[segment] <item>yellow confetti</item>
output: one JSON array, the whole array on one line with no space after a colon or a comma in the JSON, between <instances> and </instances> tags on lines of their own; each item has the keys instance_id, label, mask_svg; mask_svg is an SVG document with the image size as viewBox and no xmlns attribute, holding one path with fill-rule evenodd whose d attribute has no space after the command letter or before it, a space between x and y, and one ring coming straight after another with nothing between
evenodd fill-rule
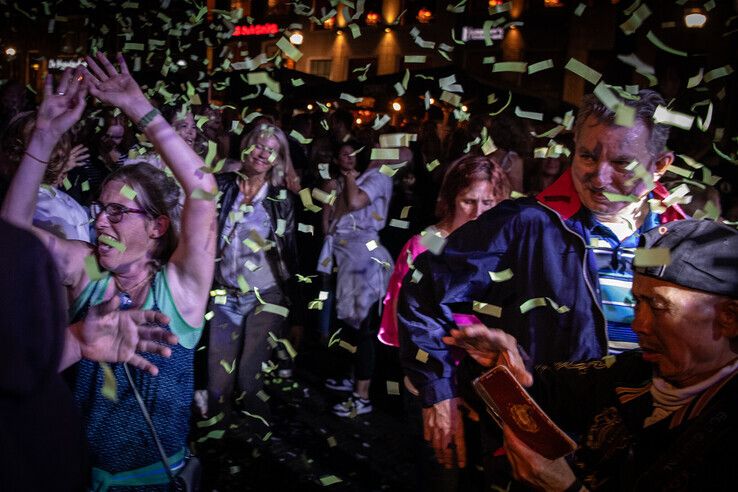
<instances>
[{"instance_id":1,"label":"yellow confetti","mask_svg":"<svg viewBox=\"0 0 738 492\"><path fill-rule=\"evenodd\" d=\"M295 62L297 62L301 59L303 55L301 51L289 42L287 38L283 37L278 40L276 45L284 54Z\"/></svg>"},{"instance_id":2,"label":"yellow confetti","mask_svg":"<svg viewBox=\"0 0 738 492\"><path fill-rule=\"evenodd\" d=\"M653 115L653 118L656 123L674 126L687 130L691 129L695 117L678 112L669 110L666 107L659 105Z\"/></svg>"},{"instance_id":3,"label":"yellow confetti","mask_svg":"<svg viewBox=\"0 0 738 492\"><path fill-rule=\"evenodd\" d=\"M236 366L236 360L234 359L232 363L228 363L228 362L222 359L219 362L226 372L226 373L231 374L234 370Z\"/></svg>"},{"instance_id":4,"label":"yellow confetti","mask_svg":"<svg viewBox=\"0 0 738 492\"><path fill-rule=\"evenodd\" d=\"M636 248L633 263L635 267L648 267L668 265L671 263L670 252L669 248Z\"/></svg>"},{"instance_id":5,"label":"yellow confetti","mask_svg":"<svg viewBox=\"0 0 738 492\"><path fill-rule=\"evenodd\" d=\"M409 222L407 221L395 219L391 219L389 225L390 227L394 227L402 229L408 229L409 227Z\"/></svg>"},{"instance_id":6,"label":"yellow confetti","mask_svg":"<svg viewBox=\"0 0 738 492\"><path fill-rule=\"evenodd\" d=\"M492 70L493 73L498 72L507 72L526 73L527 67L527 62L498 62L493 65Z\"/></svg>"},{"instance_id":7,"label":"yellow confetti","mask_svg":"<svg viewBox=\"0 0 738 492\"><path fill-rule=\"evenodd\" d=\"M620 27L625 34L628 35L632 34L640 27L644 20L648 18L652 13L646 4L641 4L632 14L627 20L620 25Z\"/></svg>"},{"instance_id":8,"label":"yellow confetti","mask_svg":"<svg viewBox=\"0 0 738 492\"><path fill-rule=\"evenodd\" d=\"M354 346L343 340L338 341L339 347L343 348L351 353L355 353L357 349L358 348Z\"/></svg>"},{"instance_id":9,"label":"yellow confetti","mask_svg":"<svg viewBox=\"0 0 738 492\"><path fill-rule=\"evenodd\" d=\"M593 84L597 84L601 77L600 73L584 64L578 60L574 58L570 58L564 68L578 75Z\"/></svg>"},{"instance_id":10,"label":"yellow confetti","mask_svg":"<svg viewBox=\"0 0 738 492\"><path fill-rule=\"evenodd\" d=\"M446 239L435 234L430 232L424 231L425 232L420 239L420 243L429 251L433 254L437 255L441 253L447 241Z\"/></svg>"},{"instance_id":11,"label":"yellow confetti","mask_svg":"<svg viewBox=\"0 0 738 492\"><path fill-rule=\"evenodd\" d=\"M415 357L418 361L422 363L426 363L428 361L429 355L429 354L421 349L418 349L418 350Z\"/></svg>"},{"instance_id":12,"label":"yellow confetti","mask_svg":"<svg viewBox=\"0 0 738 492\"><path fill-rule=\"evenodd\" d=\"M399 149L394 148L390 149L386 148L372 148L370 160L399 160Z\"/></svg>"},{"instance_id":13,"label":"yellow confetti","mask_svg":"<svg viewBox=\"0 0 738 492\"><path fill-rule=\"evenodd\" d=\"M554 67L554 62L550 59L528 65L527 70L528 74L532 74Z\"/></svg>"},{"instance_id":14,"label":"yellow confetti","mask_svg":"<svg viewBox=\"0 0 738 492\"><path fill-rule=\"evenodd\" d=\"M287 318L289 314L289 309L285 307L274 304L269 303L265 303L255 309L255 313L258 314L262 312L266 312L278 315Z\"/></svg>"},{"instance_id":15,"label":"yellow confetti","mask_svg":"<svg viewBox=\"0 0 738 492\"><path fill-rule=\"evenodd\" d=\"M653 32L649 30L646 36L647 39L658 48L668 53L678 56L687 57L688 53L684 51L674 49L664 44Z\"/></svg>"},{"instance_id":16,"label":"yellow confetti","mask_svg":"<svg viewBox=\"0 0 738 492\"><path fill-rule=\"evenodd\" d=\"M540 297L538 298L533 298L526 301L520 306L520 313L524 314L533 309L539 307L544 307L547 303L546 298Z\"/></svg>"},{"instance_id":17,"label":"yellow confetti","mask_svg":"<svg viewBox=\"0 0 738 492\"><path fill-rule=\"evenodd\" d=\"M100 365L103 370L104 376L104 382L103 386L101 390L101 394L110 401L117 402L117 384L114 373L111 368L108 364L104 362L100 362Z\"/></svg>"},{"instance_id":18,"label":"yellow confetti","mask_svg":"<svg viewBox=\"0 0 738 492\"><path fill-rule=\"evenodd\" d=\"M478 301L473 301L472 309L476 312L489 315L497 318L501 317L502 311L502 307Z\"/></svg>"},{"instance_id":19,"label":"yellow confetti","mask_svg":"<svg viewBox=\"0 0 738 492\"><path fill-rule=\"evenodd\" d=\"M88 255L84 260L84 268L87 275L90 281L94 281L98 280L102 278L102 274L99 268L96 257L93 255Z\"/></svg>"},{"instance_id":20,"label":"yellow confetti","mask_svg":"<svg viewBox=\"0 0 738 492\"><path fill-rule=\"evenodd\" d=\"M503 282L508 280L512 278L513 274L512 270L509 268L498 272L488 272L492 281L495 282Z\"/></svg>"},{"instance_id":21,"label":"yellow confetti","mask_svg":"<svg viewBox=\"0 0 738 492\"><path fill-rule=\"evenodd\" d=\"M390 395L399 395L400 393L399 387L399 383L394 381L388 381L386 382L387 386L387 394Z\"/></svg>"},{"instance_id":22,"label":"yellow confetti","mask_svg":"<svg viewBox=\"0 0 738 492\"><path fill-rule=\"evenodd\" d=\"M198 439L197 442L200 443L204 442L210 439L220 439L224 436L225 432L225 430L215 430L210 432L206 435Z\"/></svg>"},{"instance_id":23,"label":"yellow confetti","mask_svg":"<svg viewBox=\"0 0 738 492\"><path fill-rule=\"evenodd\" d=\"M342 479L334 475L326 475L319 478L320 482L322 486L327 486L342 482Z\"/></svg>"},{"instance_id":24,"label":"yellow confetti","mask_svg":"<svg viewBox=\"0 0 738 492\"><path fill-rule=\"evenodd\" d=\"M214 425L223 420L225 416L223 412L220 413L211 418L207 420L201 421L196 422L196 426L199 428L203 428L210 427Z\"/></svg>"}]
</instances>

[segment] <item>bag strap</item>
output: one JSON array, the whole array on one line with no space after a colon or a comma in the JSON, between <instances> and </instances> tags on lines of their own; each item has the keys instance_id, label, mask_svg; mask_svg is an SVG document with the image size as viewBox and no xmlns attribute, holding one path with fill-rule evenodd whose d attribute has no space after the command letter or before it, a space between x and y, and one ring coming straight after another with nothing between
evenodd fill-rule
<instances>
[{"instance_id":1,"label":"bag strap","mask_svg":"<svg viewBox=\"0 0 738 492\"><path fill-rule=\"evenodd\" d=\"M127 363L123 363L124 370L129 384L132 390L153 438L166 472L171 482L176 478L169 463L162 445L146 407L132 377Z\"/></svg>"},{"instance_id":2,"label":"bag strap","mask_svg":"<svg viewBox=\"0 0 738 492\"><path fill-rule=\"evenodd\" d=\"M152 436L170 482L174 481L176 477L169 463L165 452L145 404L138 390L130 372L129 367L127 363L123 363L124 372L138 404ZM153 310L160 311L156 300L155 283L156 273L151 280L151 289L153 300Z\"/></svg>"}]
</instances>

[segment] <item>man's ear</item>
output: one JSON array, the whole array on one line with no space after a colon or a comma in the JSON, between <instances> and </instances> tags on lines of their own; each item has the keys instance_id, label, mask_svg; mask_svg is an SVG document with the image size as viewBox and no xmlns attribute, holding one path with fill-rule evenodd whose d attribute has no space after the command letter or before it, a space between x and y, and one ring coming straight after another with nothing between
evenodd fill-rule
<instances>
[{"instance_id":1,"label":"man's ear","mask_svg":"<svg viewBox=\"0 0 738 492\"><path fill-rule=\"evenodd\" d=\"M162 215L153 219L152 218L151 226L149 230L149 237L153 239L157 239L163 236L171 225L170 220L167 216Z\"/></svg>"},{"instance_id":2,"label":"man's ear","mask_svg":"<svg viewBox=\"0 0 738 492\"><path fill-rule=\"evenodd\" d=\"M673 162L675 158L674 153L670 151L665 151L658 156L655 163L653 174L653 178L654 182L658 181L665 173Z\"/></svg>"},{"instance_id":3,"label":"man's ear","mask_svg":"<svg viewBox=\"0 0 738 492\"><path fill-rule=\"evenodd\" d=\"M716 305L716 321L721 334L727 338L734 338L738 337L738 300L729 299L721 302Z\"/></svg>"}]
</instances>

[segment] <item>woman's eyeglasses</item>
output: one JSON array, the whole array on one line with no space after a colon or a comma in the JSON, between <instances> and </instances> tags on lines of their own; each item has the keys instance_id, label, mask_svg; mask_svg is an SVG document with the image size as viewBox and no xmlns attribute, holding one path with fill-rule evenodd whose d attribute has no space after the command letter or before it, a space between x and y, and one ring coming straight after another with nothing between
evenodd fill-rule
<instances>
[{"instance_id":1,"label":"woman's eyeglasses","mask_svg":"<svg viewBox=\"0 0 738 492\"><path fill-rule=\"evenodd\" d=\"M96 219L101 212L105 212L108 219L111 223L119 223L122 219L124 214L133 213L147 215L146 211L139 209L132 209L120 204L114 203L103 204L99 202L93 202L91 205L91 209L92 217Z\"/></svg>"}]
</instances>

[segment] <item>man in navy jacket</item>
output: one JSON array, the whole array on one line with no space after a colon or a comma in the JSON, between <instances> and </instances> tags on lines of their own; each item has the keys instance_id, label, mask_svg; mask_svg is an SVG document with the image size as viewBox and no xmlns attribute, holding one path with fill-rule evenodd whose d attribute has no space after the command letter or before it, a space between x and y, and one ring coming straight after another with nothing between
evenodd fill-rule
<instances>
[{"instance_id":1,"label":"man in navy jacket","mask_svg":"<svg viewBox=\"0 0 738 492\"><path fill-rule=\"evenodd\" d=\"M423 406L424 436L433 446L439 463L446 467L465 466L463 427L458 410L455 357L441 340L454 326L452 312L474 313L485 325L509 332L535 364L603 357L608 353L608 328L625 326L622 309L633 311L626 299L613 299L603 308L603 289L612 286L618 295L625 295L632 281L632 253L640 235L662 223L685 217L678 207L668 207L667 191L657 183L675 157L665 148L669 127L654 123L653 113L664 101L657 92L642 89L637 96L619 97L619 104L633 109L635 116L629 127L615 124L616 110L607 107L593 96L586 96L575 126L575 149L571 168L537 197L506 201L451 234L442 252L437 257L428 252L416 258L415 268L423 274L417 283L406 277L397 309L403 369L419 392Z\"/></svg>"}]
</instances>

